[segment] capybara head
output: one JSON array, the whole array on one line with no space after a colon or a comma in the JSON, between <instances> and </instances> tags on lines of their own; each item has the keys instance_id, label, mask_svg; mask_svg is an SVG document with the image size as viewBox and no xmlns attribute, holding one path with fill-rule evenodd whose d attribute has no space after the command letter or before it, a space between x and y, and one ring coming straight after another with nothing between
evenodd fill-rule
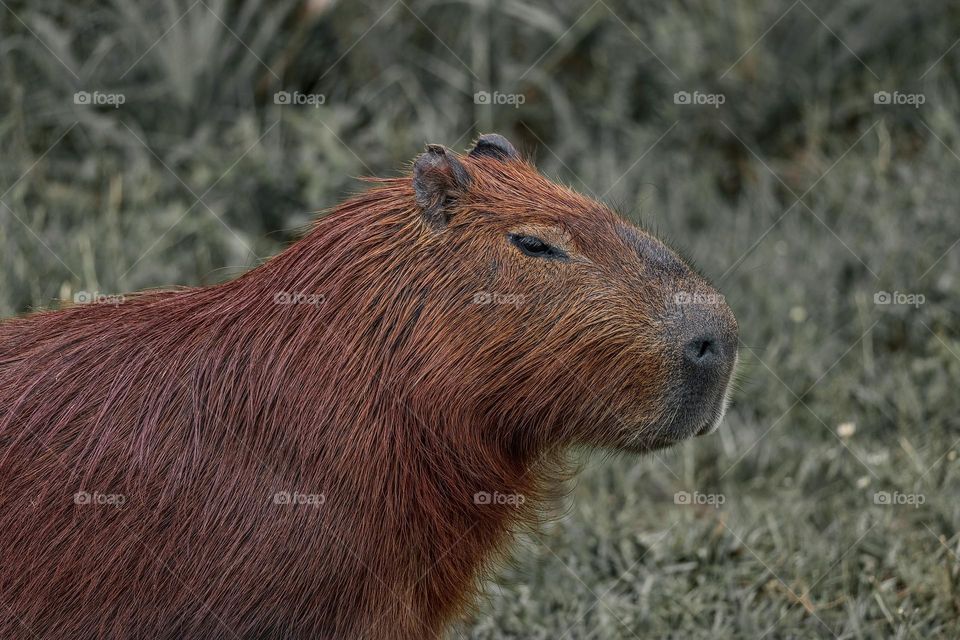
<instances>
[{"instance_id":1,"label":"capybara head","mask_svg":"<svg viewBox=\"0 0 960 640\"><path fill-rule=\"evenodd\" d=\"M432 286L445 290L444 310L435 309L444 337L440 347L447 377L443 402L462 406L494 430L491 436L511 447L534 449L552 445L586 445L643 452L711 431L721 421L737 356L738 327L722 296L664 244L599 203L545 179L505 138L494 134L482 136L464 158L434 144L415 160L412 179L420 232L417 241L430 248L418 254L431 261Z\"/></svg>"}]
</instances>

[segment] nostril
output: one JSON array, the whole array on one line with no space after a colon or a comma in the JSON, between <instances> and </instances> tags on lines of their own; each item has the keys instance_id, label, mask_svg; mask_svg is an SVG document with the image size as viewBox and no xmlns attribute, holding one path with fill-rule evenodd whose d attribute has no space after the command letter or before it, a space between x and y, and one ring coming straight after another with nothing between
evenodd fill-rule
<instances>
[{"instance_id":1,"label":"nostril","mask_svg":"<svg viewBox=\"0 0 960 640\"><path fill-rule=\"evenodd\" d=\"M698 354L698 358L702 359L712 348L712 343L708 340L703 340L700 345L699 353Z\"/></svg>"},{"instance_id":2,"label":"nostril","mask_svg":"<svg viewBox=\"0 0 960 640\"><path fill-rule=\"evenodd\" d=\"M705 366L713 363L719 356L717 342L712 336L706 335L702 335L690 340L685 347L685 355L687 360L699 366Z\"/></svg>"}]
</instances>

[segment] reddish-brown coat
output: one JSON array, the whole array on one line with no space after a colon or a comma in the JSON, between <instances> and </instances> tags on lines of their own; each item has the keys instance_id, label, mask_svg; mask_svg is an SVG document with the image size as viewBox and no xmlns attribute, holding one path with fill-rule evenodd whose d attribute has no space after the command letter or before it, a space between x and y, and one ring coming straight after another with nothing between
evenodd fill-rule
<instances>
[{"instance_id":1,"label":"reddish-brown coat","mask_svg":"<svg viewBox=\"0 0 960 640\"><path fill-rule=\"evenodd\" d=\"M668 268L652 270L635 243L656 243L595 202L545 180L526 162L463 156L472 186L457 197L448 225L426 225L408 177L385 180L322 217L307 236L258 268L219 286L132 295L121 304L86 304L0 323L0 638L432 638L469 606L477 581L517 528L534 522L564 448L579 444L642 449L662 444L656 425L671 376L655 316L669 299ZM525 258L503 238L516 229L536 232L584 259L573 267ZM703 282L684 269L677 277L699 288ZM293 504L276 504L277 493L294 495ZM487 505L476 494L507 496ZM314 296L284 305L281 296ZM92 495L91 504L76 504L80 492Z\"/></svg>"}]
</instances>

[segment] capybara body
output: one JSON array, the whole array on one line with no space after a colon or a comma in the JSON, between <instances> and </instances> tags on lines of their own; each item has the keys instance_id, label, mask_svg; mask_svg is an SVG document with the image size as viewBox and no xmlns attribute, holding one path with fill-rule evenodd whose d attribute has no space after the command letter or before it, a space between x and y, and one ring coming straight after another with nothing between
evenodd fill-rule
<instances>
[{"instance_id":1,"label":"capybara body","mask_svg":"<svg viewBox=\"0 0 960 640\"><path fill-rule=\"evenodd\" d=\"M725 304L680 304L715 294L705 281L654 238L628 224L602 205L546 180L500 136L483 136L466 157L431 145L405 177L384 180L323 216L301 241L235 280L211 287L139 294L30 315L0 323L0 638L218 638L435 639L468 605L485 567L505 548L517 526L532 523L564 451L576 445L645 452L709 430L720 417L735 356L737 326Z\"/></svg>"}]
</instances>

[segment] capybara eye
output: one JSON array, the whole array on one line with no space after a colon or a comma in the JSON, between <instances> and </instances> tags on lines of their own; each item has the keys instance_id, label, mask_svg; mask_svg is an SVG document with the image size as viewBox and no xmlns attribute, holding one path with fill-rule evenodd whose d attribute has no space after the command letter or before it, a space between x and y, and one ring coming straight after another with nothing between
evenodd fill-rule
<instances>
[{"instance_id":1,"label":"capybara eye","mask_svg":"<svg viewBox=\"0 0 960 640\"><path fill-rule=\"evenodd\" d=\"M509 238L512 243L526 255L531 257L551 259L567 259L567 253L547 243L541 239L535 236L519 234L510 234Z\"/></svg>"}]
</instances>

